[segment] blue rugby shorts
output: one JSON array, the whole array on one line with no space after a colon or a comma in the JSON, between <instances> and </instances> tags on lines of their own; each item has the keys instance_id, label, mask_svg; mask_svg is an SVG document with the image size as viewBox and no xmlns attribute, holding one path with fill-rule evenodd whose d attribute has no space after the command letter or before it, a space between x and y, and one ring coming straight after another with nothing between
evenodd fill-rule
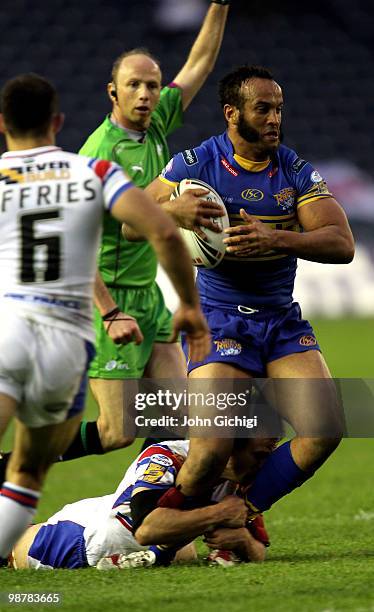
<instances>
[{"instance_id":1,"label":"blue rugby shorts","mask_svg":"<svg viewBox=\"0 0 374 612\"><path fill-rule=\"evenodd\" d=\"M183 336L183 347L187 360L189 372L198 367L209 363L222 362L234 365L258 377L266 376L266 364L285 356L311 350L320 350L311 325L307 320L302 319L299 303L295 302L288 307L274 311L265 309L251 313L245 313L245 307L234 306L225 308L203 304L202 309L206 317L212 336L212 350L205 360L200 362L191 362L188 358L186 340Z\"/></svg>"}]
</instances>

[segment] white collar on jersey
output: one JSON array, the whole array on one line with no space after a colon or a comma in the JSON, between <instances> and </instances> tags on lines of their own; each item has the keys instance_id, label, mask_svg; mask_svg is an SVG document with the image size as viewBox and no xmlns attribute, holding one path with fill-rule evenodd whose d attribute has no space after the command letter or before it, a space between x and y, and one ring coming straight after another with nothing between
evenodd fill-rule
<instances>
[{"instance_id":1,"label":"white collar on jersey","mask_svg":"<svg viewBox=\"0 0 374 612\"><path fill-rule=\"evenodd\" d=\"M17 150L8 151L2 154L0 158L6 158L33 157L42 154L61 150L61 148L56 146L48 145L49 146L44 146L23 150Z\"/></svg>"}]
</instances>

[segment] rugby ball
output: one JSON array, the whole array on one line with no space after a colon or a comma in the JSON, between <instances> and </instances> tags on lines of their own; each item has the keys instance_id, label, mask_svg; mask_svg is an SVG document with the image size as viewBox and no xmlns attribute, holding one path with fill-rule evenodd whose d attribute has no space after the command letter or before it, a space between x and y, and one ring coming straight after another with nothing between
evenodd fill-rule
<instances>
[{"instance_id":1,"label":"rugby ball","mask_svg":"<svg viewBox=\"0 0 374 612\"><path fill-rule=\"evenodd\" d=\"M216 267L222 260L226 250L226 245L222 242L226 236L222 231L231 225L230 224L226 208L219 194L208 184L198 179L183 179L175 189L170 198L172 200L180 196L188 189L205 188L208 192L202 199L219 203L223 208L225 215L221 217L212 217L211 220L221 229L221 233L216 233L206 227L200 227L206 236L206 240L200 236L196 232L184 228L180 228L181 232L191 256L193 265L197 267L212 268Z\"/></svg>"}]
</instances>

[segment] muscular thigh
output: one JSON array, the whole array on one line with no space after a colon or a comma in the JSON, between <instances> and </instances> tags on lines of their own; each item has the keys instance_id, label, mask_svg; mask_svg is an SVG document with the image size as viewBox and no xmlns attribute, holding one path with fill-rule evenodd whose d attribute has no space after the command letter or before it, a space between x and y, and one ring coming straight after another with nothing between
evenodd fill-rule
<instances>
[{"instance_id":1,"label":"muscular thigh","mask_svg":"<svg viewBox=\"0 0 374 612\"><path fill-rule=\"evenodd\" d=\"M105 451L112 450L130 445L136 436L135 416L134 412L135 408L133 399L135 394L138 390L138 384L136 379L132 380L127 380L90 378L90 387L94 397L99 406L99 416L97 420L98 429L102 446Z\"/></svg>"},{"instance_id":2,"label":"muscular thigh","mask_svg":"<svg viewBox=\"0 0 374 612\"><path fill-rule=\"evenodd\" d=\"M251 377L249 373L236 366L226 363L218 362L216 363L210 363L194 369L190 372L188 389L190 394L197 394L192 397L201 396L201 403L194 403L190 402L189 412L191 417L204 416L213 420L216 414L221 412L230 416L236 413L236 408L228 406L223 407L218 405L218 397L222 398L228 394L237 392L236 381L249 380ZM229 437L230 432L227 429L223 432L225 437ZM200 443L203 445L206 442L203 436ZM217 398L217 402L211 401L211 398ZM205 398L210 398L210 401L205 401ZM234 429L231 435L235 435ZM193 438L193 431L191 435Z\"/></svg>"},{"instance_id":3,"label":"muscular thigh","mask_svg":"<svg viewBox=\"0 0 374 612\"><path fill-rule=\"evenodd\" d=\"M251 374L237 365L233 365L229 363L219 362L213 362L196 368L189 373L189 379L195 379L199 378L208 379L236 379L251 378ZM214 386L213 381L211 386Z\"/></svg>"},{"instance_id":4,"label":"muscular thigh","mask_svg":"<svg viewBox=\"0 0 374 612\"><path fill-rule=\"evenodd\" d=\"M125 396L125 381L116 379L110 379L90 378L90 387L96 401L99 406L101 416L105 419L110 420L112 424L116 423L119 427L123 428L123 420Z\"/></svg>"},{"instance_id":5,"label":"muscular thigh","mask_svg":"<svg viewBox=\"0 0 374 612\"><path fill-rule=\"evenodd\" d=\"M193 471L200 465L200 479L204 476L210 478L212 482L223 470L232 451L234 432L224 431L221 438L199 434L199 428L190 428L190 446L185 468L184 476L189 470ZM204 394L216 394L229 385L231 390L234 379L249 379L248 373L235 366L219 362L217 363L210 363L194 369L189 375L189 380L193 385L189 385L189 392L203 391ZM195 419L197 416L213 419L216 412L216 406L210 407L196 405L189 408L189 415Z\"/></svg>"},{"instance_id":6,"label":"muscular thigh","mask_svg":"<svg viewBox=\"0 0 374 612\"><path fill-rule=\"evenodd\" d=\"M6 478L15 484L37 490L42 487L46 474L51 464L56 462L59 456L63 454L71 443L78 429L82 416L78 414L61 423L35 428L26 427L20 420L16 419L14 447L6 471Z\"/></svg>"},{"instance_id":7,"label":"muscular thigh","mask_svg":"<svg viewBox=\"0 0 374 612\"><path fill-rule=\"evenodd\" d=\"M314 349L302 353L292 354L270 362L267 366L267 373L269 380L266 384L267 398L276 405L278 411L289 422L299 435L314 437L319 436L334 437L343 428L341 407L336 387L322 354Z\"/></svg>"},{"instance_id":8,"label":"muscular thigh","mask_svg":"<svg viewBox=\"0 0 374 612\"><path fill-rule=\"evenodd\" d=\"M271 362L267 364L267 376L274 378L299 378L326 379L331 378L330 372L322 353L314 350L310 350L295 354L291 354Z\"/></svg>"},{"instance_id":9,"label":"muscular thigh","mask_svg":"<svg viewBox=\"0 0 374 612\"><path fill-rule=\"evenodd\" d=\"M157 342L153 344L152 352L144 373L144 377L156 379L181 378L185 378L187 374L186 363L185 357L182 349L179 343Z\"/></svg>"}]
</instances>

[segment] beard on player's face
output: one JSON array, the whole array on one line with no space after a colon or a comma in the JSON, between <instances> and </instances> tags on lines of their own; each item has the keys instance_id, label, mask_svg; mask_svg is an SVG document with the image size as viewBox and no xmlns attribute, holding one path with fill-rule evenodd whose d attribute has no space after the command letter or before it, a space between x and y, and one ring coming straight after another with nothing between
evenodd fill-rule
<instances>
[{"instance_id":1,"label":"beard on player's face","mask_svg":"<svg viewBox=\"0 0 374 612\"><path fill-rule=\"evenodd\" d=\"M249 143L257 143L261 140L260 132L255 128L244 118L244 114L241 112L239 112L239 117L237 125L237 129L240 136Z\"/></svg>"},{"instance_id":2,"label":"beard on player's face","mask_svg":"<svg viewBox=\"0 0 374 612\"><path fill-rule=\"evenodd\" d=\"M279 138L278 142L273 145L264 142L261 136L261 133L246 120L242 111L240 111L237 126L237 130L239 135L250 144L258 144L262 151L267 152L270 154L277 150L279 146L283 139L283 133L281 127L279 130Z\"/></svg>"}]
</instances>

